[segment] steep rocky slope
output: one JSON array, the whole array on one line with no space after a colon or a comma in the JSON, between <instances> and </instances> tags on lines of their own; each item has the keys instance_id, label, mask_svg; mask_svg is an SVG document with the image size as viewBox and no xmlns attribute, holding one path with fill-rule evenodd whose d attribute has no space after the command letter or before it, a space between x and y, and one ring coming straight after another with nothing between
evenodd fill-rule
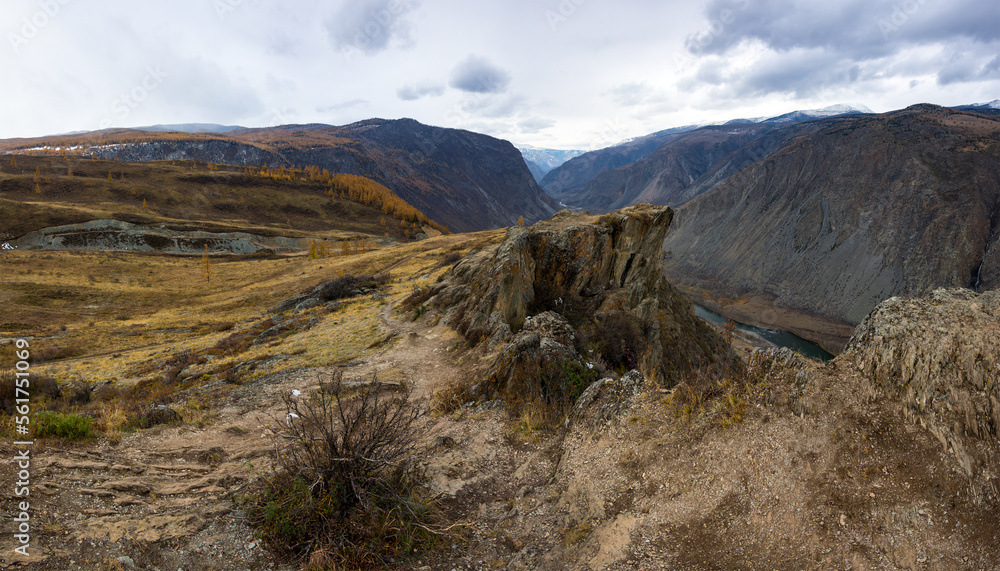
<instances>
[{"instance_id":1,"label":"steep rocky slope","mask_svg":"<svg viewBox=\"0 0 1000 571\"><path fill-rule=\"evenodd\" d=\"M694 127L680 127L662 131L606 148L588 152L573 158L547 173L540 183L547 193L567 204L572 203L573 197L595 177L602 172L629 164L640 160L656 150L659 146Z\"/></svg>"},{"instance_id":2,"label":"steep rocky slope","mask_svg":"<svg viewBox=\"0 0 1000 571\"><path fill-rule=\"evenodd\" d=\"M297 125L258 129L244 129L223 133L173 133L120 130L26 140L0 141L0 149L12 152L33 148L81 146L74 152L130 162L187 159L235 165L295 166L300 168L312 165L335 172L366 176L386 186L434 220L456 231L470 231L514 225L521 215L530 222L548 218L557 210L555 202L538 186L517 149L508 142L472 132L428 126L410 119L391 120L374 119L340 127L325 125Z\"/></svg>"},{"instance_id":3,"label":"steep rocky slope","mask_svg":"<svg viewBox=\"0 0 1000 571\"><path fill-rule=\"evenodd\" d=\"M1000 119L927 105L922 105L883 115L841 118L825 124L815 134L794 140L764 160L755 163L679 209L675 224L665 242L667 275L674 281L697 285L731 297L752 293L770 296L776 305L805 311L843 322L858 323L877 303L894 295L923 295L941 286L969 286L983 291L1000 286L1000 251L996 229L1000 221Z\"/></svg>"},{"instance_id":4,"label":"steep rocky slope","mask_svg":"<svg viewBox=\"0 0 1000 571\"><path fill-rule=\"evenodd\" d=\"M681 205L711 189L715 185L757 161L764 158L797 137L807 136L820 128L816 122L792 126L767 124L741 124L707 127L682 134L665 143L642 160L600 173L572 196L563 196L563 201L576 207L599 211L611 210L642 202L675 206Z\"/></svg>"}]
</instances>

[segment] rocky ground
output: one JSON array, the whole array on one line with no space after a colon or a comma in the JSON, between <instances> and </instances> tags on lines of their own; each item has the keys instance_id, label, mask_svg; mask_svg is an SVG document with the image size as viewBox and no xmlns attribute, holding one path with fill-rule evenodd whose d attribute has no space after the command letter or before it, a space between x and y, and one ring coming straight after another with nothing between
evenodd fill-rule
<instances>
[{"instance_id":1,"label":"rocky ground","mask_svg":"<svg viewBox=\"0 0 1000 571\"><path fill-rule=\"evenodd\" d=\"M994 569L1000 562L995 461L971 476L930 431L905 418L905 405L863 374L851 355L823 366L794 359L776 366L768 385L748 397L744 419L723 429L718 402L686 417L659 387L642 384L618 416L595 422L600 400L564 430L527 429L492 406L465 406L449 416L426 417L421 428L422 464L432 490L440 495L455 523L465 522L443 548L417 554L398 568L537 569ZM187 425L163 427L85 446L40 448L35 451L33 551L26 569L283 569L258 544L232 499L266 468L269 443L261 426L282 411L275 406L282 391L315 389L325 370L305 370L245 384L212 427L200 430ZM372 369L410 364L407 374L426 394L457 373L450 351L455 335L446 326L411 325L397 344L360 366ZM5 565L16 565L9 534L2 551ZM9 461L3 477L13 477Z\"/></svg>"},{"instance_id":2,"label":"rocky ground","mask_svg":"<svg viewBox=\"0 0 1000 571\"><path fill-rule=\"evenodd\" d=\"M635 371L591 384L562 422L546 425L523 408L517 411L483 389L477 398L443 408L440 397L457 384L481 379L516 346L583 359L572 347L569 320L547 309L546 326L513 334L499 326L474 348L450 326L454 313L405 310L401 294L378 310L378 348L342 365L346 379L361 381L390 373L413 388L413 397L431 409L417 425L417 469L442 511L439 542L390 563L394 569L698 569L995 569L1000 567L1000 463L997 458L1000 309L996 294L944 289L925 300L890 299L861 324L843 355L823 365L782 350L760 352L741 345L742 368L680 371L665 361L639 360L639 368L675 376L669 384ZM251 380L229 393L209 425L173 424L82 444L49 443L35 447L32 468L32 556L26 560L13 557L13 535L0 536L0 565L28 569L286 570L299 566L276 561L255 536L238 501L253 482L270 471L268 425L285 418L281 397L297 390L304 399L333 373L329 367L284 371ZM605 250L615 283L628 284L639 309L659 302L644 296L669 289L633 270L649 262L628 252L628 238ZM708 355L722 337L688 321L681 300L659 306L659 335L699 340ZM532 252L533 260L560 259L548 245L566 242L550 234ZM6 445L0 480L15 481L14 449ZM10 487L0 499L6 513L13 513L17 499ZM513 317L534 307L530 298L509 307ZM519 345L526 331L542 339ZM520 288L538 290L540 285L513 280ZM439 293L461 285L443 280ZM612 287L605 300L623 299Z\"/></svg>"}]
</instances>

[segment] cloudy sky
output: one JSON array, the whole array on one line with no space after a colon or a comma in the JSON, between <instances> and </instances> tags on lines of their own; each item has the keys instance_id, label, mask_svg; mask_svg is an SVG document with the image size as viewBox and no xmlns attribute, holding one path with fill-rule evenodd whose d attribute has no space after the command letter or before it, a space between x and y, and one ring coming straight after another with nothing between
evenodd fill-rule
<instances>
[{"instance_id":1,"label":"cloudy sky","mask_svg":"<svg viewBox=\"0 0 1000 571\"><path fill-rule=\"evenodd\" d=\"M314 122L344 124L370 117L411 117L428 124L469 129L540 147L592 149L668 127L857 102L880 113L920 102L955 105L1000 99L1000 4L994 0L707 0L696 1L610 0L182 0L160 1L6 0L0 26L0 138L33 136L106 127L198 122L258 126Z\"/></svg>"}]
</instances>

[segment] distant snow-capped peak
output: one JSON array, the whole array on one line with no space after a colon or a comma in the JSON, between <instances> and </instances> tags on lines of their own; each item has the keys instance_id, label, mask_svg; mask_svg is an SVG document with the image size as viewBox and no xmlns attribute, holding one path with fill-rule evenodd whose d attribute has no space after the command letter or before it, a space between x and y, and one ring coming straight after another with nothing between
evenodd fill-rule
<instances>
[{"instance_id":1,"label":"distant snow-capped peak","mask_svg":"<svg viewBox=\"0 0 1000 571\"><path fill-rule=\"evenodd\" d=\"M864 105L858 104L838 104L815 110L806 110L801 112L807 115L818 117L825 117L850 113L874 113L871 109Z\"/></svg>"},{"instance_id":2,"label":"distant snow-capped peak","mask_svg":"<svg viewBox=\"0 0 1000 571\"><path fill-rule=\"evenodd\" d=\"M990 102L984 103L971 104L972 107L988 107L996 109L1000 109L1000 99L996 99Z\"/></svg>"}]
</instances>

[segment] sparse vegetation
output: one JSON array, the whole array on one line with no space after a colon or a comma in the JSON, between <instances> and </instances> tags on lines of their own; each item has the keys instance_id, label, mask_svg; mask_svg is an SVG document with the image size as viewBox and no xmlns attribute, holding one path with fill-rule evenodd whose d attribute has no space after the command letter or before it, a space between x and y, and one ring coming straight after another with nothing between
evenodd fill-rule
<instances>
[{"instance_id":1,"label":"sparse vegetation","mask_svg":"<svg viewBox=\"0 0 1000 571\"><path fill-rule=\"evenodd\" d=\"M34 436L38 438L60 438L70 440L79 440L89 438L94 435L91 429L92 419L76 414L65 414L49 411L42 411L33 416L32 421Z\"/></svg>"},{"instance_id":2,"label":"sparse vegetation","mask_svg":"<svg viewBox=\"0 0 1000 571\"><path fill-rule=\"evenodd\" d=\"M274 439L277 473L265 479L259 492L247 500L250 517L264 541L277 552L309 564L351 568L383 565L391 558L433 540L437 534L431 527L433 514L432 504L422 496L410 458L414 440L413 427L422 410L409 401L409 393L387 393L375 378L358 389L348 388L339 372L313 397L283 395L286 417L275 419L269 427Z\"/></svg>"}]
</instances>

